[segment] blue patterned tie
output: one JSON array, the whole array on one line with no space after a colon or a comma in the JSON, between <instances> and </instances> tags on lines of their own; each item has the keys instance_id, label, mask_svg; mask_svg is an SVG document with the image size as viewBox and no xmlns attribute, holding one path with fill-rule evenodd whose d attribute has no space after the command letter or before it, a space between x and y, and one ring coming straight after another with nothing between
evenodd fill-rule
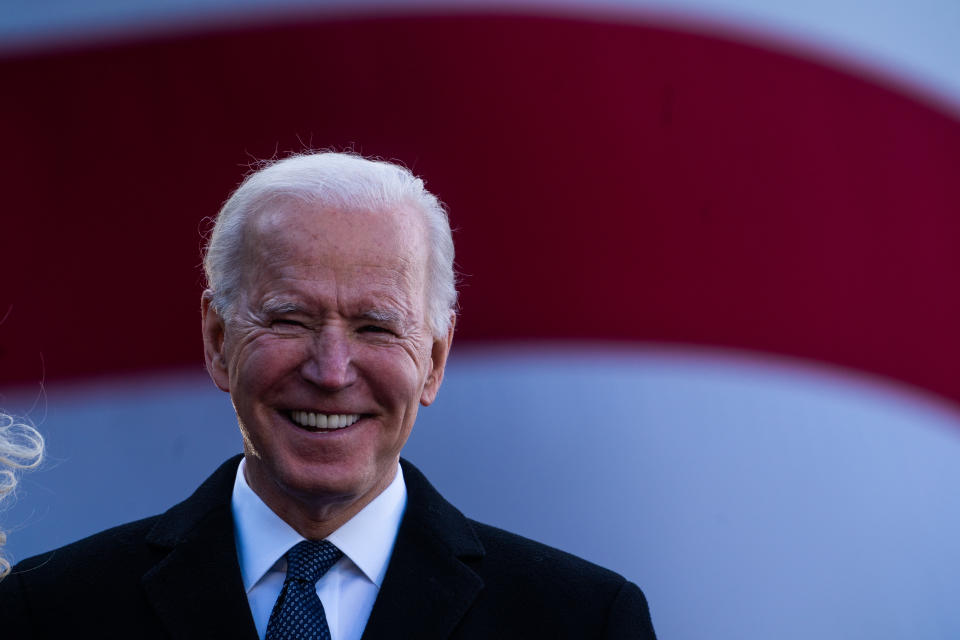
<instances>
[{"instance_id":1,"label":"blue patterned tie","mask_svg":"<svg viewBox=\"0 0 960 640\"><path fill-rule=\"evenodd\" d=\"M266 640L330 640L331 636L322 604L316 593L316 583L344 554L331 543L326 541L302 541L287 552L287 572L283 587L271 614L266 631Z\"/></svg>"}]
</instances>

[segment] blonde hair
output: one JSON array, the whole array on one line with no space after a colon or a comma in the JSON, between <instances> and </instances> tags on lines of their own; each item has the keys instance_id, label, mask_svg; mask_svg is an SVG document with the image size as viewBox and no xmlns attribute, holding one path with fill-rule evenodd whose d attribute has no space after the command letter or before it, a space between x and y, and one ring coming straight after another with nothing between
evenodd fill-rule
<instances>
[{"instance_id":1,"label":"blonde hair","mask_svg":"<svg viewBox=\"0 0 960 640\"><path fill-rule=\"evenodd\" d=\"M0 412L0 499L14 490L18 481L17 473L21 470L38 467L42 459L44 447L44 440L41 434L31 425L23 421L19 421L7 413ZM0 579L10 571L9 561L0 554ZM6 535L0 530L0 546L6 542Z\"/></svg>"}]
</instances>

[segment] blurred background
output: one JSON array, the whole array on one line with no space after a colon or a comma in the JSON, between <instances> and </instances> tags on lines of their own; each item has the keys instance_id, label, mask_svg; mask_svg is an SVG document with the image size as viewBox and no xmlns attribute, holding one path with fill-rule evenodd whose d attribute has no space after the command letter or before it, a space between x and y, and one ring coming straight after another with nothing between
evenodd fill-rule
<instances>
[{"instance_id":1,"label":"blurred background","mask_svg":"<svg viewBox=\"0 0 960 640\"><path fill-rule=\"evenodd\" d=\"M956 638L960 633L960 411L960 296L960 216L960 5L950 0L762 2L758 0L459 2L92 1L0 4L0 115L3 265L0 283L0 407L30 418L47 435L49 458L0 514L14 560L170 507L241 446L229 400L205 377L199 329L200 249L208 220L255 161L309 148L348 149L401 162L423 177L450 208L463 283L457 338L440 400L422 413L405 454L467 515L544 541L619 571L645 589L660 638Z\"/></svg>"}]
</instances>

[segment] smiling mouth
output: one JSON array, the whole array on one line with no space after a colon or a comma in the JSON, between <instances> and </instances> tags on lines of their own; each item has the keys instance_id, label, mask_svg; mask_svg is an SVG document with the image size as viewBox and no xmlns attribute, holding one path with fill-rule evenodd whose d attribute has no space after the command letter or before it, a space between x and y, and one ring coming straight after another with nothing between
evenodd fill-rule
<instances>
[{"instance_id":1,"label":"smiling mouth","mask_svg":"<svg viewBox=\"0 0 960 640\"><path fill-rule=\"evenodd\" d=\"M298 410L287 412L288 416L293 423L302 428L313 432L326 431L334 431L350 426L362 418L362 414L329 414Z\"/></svg>"}]
</instances>

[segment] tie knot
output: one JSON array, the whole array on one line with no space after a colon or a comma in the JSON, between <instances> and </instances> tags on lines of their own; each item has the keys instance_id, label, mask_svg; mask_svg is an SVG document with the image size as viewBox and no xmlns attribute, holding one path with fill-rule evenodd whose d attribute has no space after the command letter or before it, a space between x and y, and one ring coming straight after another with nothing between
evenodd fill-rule
<instances>
[{"instance_id":1,"label":"tie knot","mask_svg":"<svg viewBox=\"0 0 960 640\"><path fill-rule=\"evenodd\" d=\"M297 544L287 552L287 579L295 579L314 583L322 577L344 554L334 545L327 541L312 541L306 540Z\"/></svg>"}]
</instances>

